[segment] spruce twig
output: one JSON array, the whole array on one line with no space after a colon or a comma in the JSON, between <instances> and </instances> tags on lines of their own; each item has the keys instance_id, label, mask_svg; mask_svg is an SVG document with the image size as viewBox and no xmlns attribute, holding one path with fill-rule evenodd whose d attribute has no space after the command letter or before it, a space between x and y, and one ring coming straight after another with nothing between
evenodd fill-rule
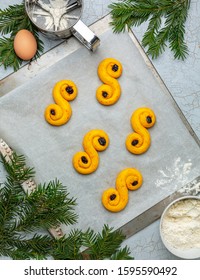
<instances>
[{"instance_id":1,"label":"spruce twig","mask_svg":"<svg viewBox=\"0 0 200 280\"><path fill-rule=\"evenodd\" d=\"M41 235L37 234L35 230L45 230L50 227L55 227L62 222L67 225L74 224L77 220L77 215L74 211L74 206L76 205L76 201L74 198L70 198L63 185L58 180L42 185L38 185L35 191L30 194L24 192L21 185L27 180L33 178L34 173L33 169L25 166L25 157L13 153L9 163L2 155L2 162L8 174L5 183L1 185L0 192L0 255L7 256L16 259L44 258L47 256L52 254L52 248L55 241L51 236L45 234Z\"/></svg>"},{"instance_id":2,"label":"spruce twig","mask_svg":"<svg viewBox=\"0 0 200 280\"><path fill-rule=\"evenodd\" d=\"M88 229L84 232L76 229L71 231L68 237L65 236L60 239L56 240L53 256L56 259L65 260L63 259L74 260L98 260L111 259L116 260L118 259L123 260L134 259L130 255L130 251L128 247L120 248L120 247L125 238L119 230L115 231L107 225L104 225L101 233L95 233L93 229ZM83 250L84 246L88 249Z\"/></svg>"},{"instance_id":3,"label":"spruce twig","mask_svg":"<svg viewBox=\"0 0 200 280\"><path fill-rule=\"evenodd\" d=\"M35 191L30 194L26 194L25 200L27 201L27 204L21 205L21 210L20 219L15 228L16 231L19 232L23 231L24 232L28 231L28 232L42 228L49 228L56 227L60 224L70 225L76 223L78 216L74 213L73 208L76 204L76 200L68 198L69 194L65 192L64 188L61 183L57 180L55 180L43 185L38 185ZM26 207L28 203L30 207Z\"/></svg>"},{"instance_id":4,"label":"spruce twig","mask_svg":"<svg viewBox=\"0 0 200 280\"><path fill-rule=\"evenodd\" d=\"M14 37L10 38L7 38L3 36L4 37L0 38L0 66L3 65L6 70L9 66L13 67L14 71L17 71L22 63L23 61L16 55L13 47Z\"/></svg>"},{"instance_id":5,"label":"spruce twig","mask_svg":"<svg viewBox=\"0 0 200 280\"><path fill-rule=\"evenodd\" d=\"M173 53L175 58L184 60L188 54L188 49L184 38L185 32L185 24L190 6L190 0L165 0L161 1L155 0L121 0L117 2L110 4L109 7L111 10L111 24L113 31L117 33L122 32L135 26L138 26L147 21L148 21L148 27L142 38L142 46L146 48L148 53L153 59L156 58L164 52L168 42L169 43L169 47Z\"/></svg>"},{"instance_id":6,"label":"spruce twig","mask_svg":"<svg viewBox=\"0 0 200 280\"><path fill-rule=\"evenodd\" d=\"M25 181L34 177L35 173L33 168L26 167L25 161L25 157L22 155L17 155L14 151L11 158L10 156L10 162L6 161L7 160L3 157L1 157L1 160L4 166L4 167L8 174L8 178L14 183L18 183L20 185Z\"/></svg>"},{"instance_id":7,"label":"spruce twig","mask_svg":"<svg viewBox=\"0 0 200 280\"><path fill-rule=\"evenodd\" d=\"M78 229L74 229L76 230L71 230L71 231L68 236L64 236L61 238L56 240L55 242L54 249L52 253L54 259L65 260L79 260L84 259L81 253L82 239L82 231Z\"/></svg>"},{"instance_id":8,"label":"spruce twig","mask_svg":"<svg viewBox=\"0 0 200 280\"><path fill-rule=\"evenodd\" d=\"M69 235L56 239L48 234L37 234L37 230L45 230L50 227L55 227L62 223L68 225L72 225L76 223L78 216L74 211L74 207L76 204L76 200L69 197L69 193L66 192L66 188L58 180L52 181L47 184L39 184L35 190L29 194L24 192L22 188L22 183L27 180L31 179L35 174L34 169L25 166L25 157L17 155L14 151L9 162L2 155L2 162L8 175L5 182L0 185L0 256L6 256L15 259L44 259L50 256L55 259L64 260L99 259L132 259L128 247L120 248L121 244L125 238L120 231L115 231L106 225L102 228L102 233L95 233L91 228L84 232L78 229L74 229L70 231ZM87 250L83 251L86 246Z\"/></svg>"},{"instance_id":9,"label":"spruce twig","mask_svg":"<svg viewBox=\"0 0 200 280\"><path fill-rule=\"evenodd\" d=\"M84 233L82 237L83 239L83 245L89 248L84 251L84 253L89 255L91 260L92 259L100 259L98 260L105 259L111 259L109 258L117 259L117 257L121 257L123 259L131 259L129 250L127 248L121 249L120 250L120 246L125 237L119 230L115 231L107 225L104 225L101 235L100 233L96 233L91 229L90 228Z\"/></svg>"}]
</instances>

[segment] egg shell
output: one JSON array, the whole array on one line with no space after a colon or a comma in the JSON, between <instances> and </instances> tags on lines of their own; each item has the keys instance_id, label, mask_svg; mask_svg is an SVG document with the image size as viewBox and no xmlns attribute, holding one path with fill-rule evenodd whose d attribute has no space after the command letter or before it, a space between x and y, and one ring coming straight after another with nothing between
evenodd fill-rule
<instances>
[{"instance_id":1,"label":"egg shell","mask_svg":"<svg viewBox=\"0 0 200 280\"><path fill-rule=\"evenodd\" d=\"M21 29L16 35L14 39L14 50L17 56L23 60L28 60L32 59L35 55L37 51L37 42L35 38L31 32L25 29Z\"/></svg>"}]
</instances>

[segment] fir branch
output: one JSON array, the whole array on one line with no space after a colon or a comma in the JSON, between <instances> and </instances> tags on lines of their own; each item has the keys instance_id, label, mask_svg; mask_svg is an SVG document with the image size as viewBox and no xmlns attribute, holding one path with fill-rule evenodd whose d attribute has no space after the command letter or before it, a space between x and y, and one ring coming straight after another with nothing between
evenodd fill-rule
<instances>
[{"instance_id":1,"label":"fir branch","mask_svg":"<svg viewBox=\"0 0 200 280\"><path fill-rule=\"evenodd\" d=\"M5 9L4 10L0 9L0 31L2 35L12 33L16 34L16 30L19 30L24 28L24 26L31 28L30 22L24 8L24 1L22 4L12 5Z\"/></svg>"},{"instance_id":2,"label":"fir branch","mask_svg":"<svg viewBox=\"0 0 200 280\"><path fill-rule=\"evenodd\" d=\"M134 258L130 256L130 250L126 245L125 247L116 251L117 252L113 254L110 258L112 260L129 260L134 259Z\"/></svg>"},{"instance_id":3,"label":"fir branch","mask_svg":"<svg viewBox=\"0 0 200 280\"><path fill-rule=\"evenodd\" d=\"M52 254L55 259L65 260L63 259L74 260L101 260L108 259L119 260L123 260L134 259L130 255L130 251L127 246L121 249L120 246L125 237L121 233L120 231L113 231L113 228L110 228L105 224L100 235L100 233L95 233L93 229L88 229L84 232L76 229L71 231L68 237L65 236L55 242L55 248ZM86 250L82 251L84 247L88 247Z\"/></svg>"},{"instance_id":4,"label":"fir branch","mask_svg":"<svg viewBox=\"0 0 200 280\"><path fill-rule=\"evenodd\" d=\"M187 17L187 10L183 10L182 13L177 7L177 13L175 13L174 17L174 21L173 23L174 27L171 31L169 35L169 40L168 38L170 45L169 44L170 49L174 52L174 57L180 59L185 59L188 54L188 51L187 46L184 40L185 28L185 24Z\"/></svg>"},{"instance_id":5,"label":"fir branch","mask_svg":"<svg viewBox=\"0 0 200 280\"><path fill-rule=\"evenodd\" d=\"M156 37L160 28L162 22L161 17L162 16L161 12L158 12L154 14L149 21L149 24L147 29L143 37L142 43L144 48L149 46L149 42L151 42L151 49L152 47L157 45L157 37ZM153 51L151 54L152 58L154 58Z\"/></svg>"},{"instance_id":6,"label":"fir branch","mask_svg":"<svg viewBox=\"0 0 200 280\"><path fill-rule=\"evenodd\" d=\"M68 225L76 223L78 215L74 213L74 207L76 204L76 200L68 197L69 195L65 190L62 184L57 180L49 182L50 183L46 185L38 185L35 191L30 194L26 194L24 205L21 205L21 212L18 223L16 224L15 231L20 231L29 232L37 229L42 227L45 228L57 227L60 223Z\"/></svg>"},{"instance_id":7,"label":"fir branch","mask_svg":"<svg viewBox=\"0 0 200 280\"><path fill-rule=\"evenodd\" d=\"M39 58L44 49L43 43L39 36L38 30L36 28L32 23L29 18L25 10L25 5L23 0L22 4L12 5L5 9L4 10L0 9L0 35L2 35L2 38L0 38L0 67L2 64L6 70L9 67L13 67L14 71L17 71L20 67L23 61L24 60L19 59L15 53L13 44L16 33L22 29L26 29L33 33L34 37L36 38L37 44L37 51L33 59L30 60Z\"/></svg>"},{"instance_id":8,"label":"fir branch","mask_svg":"<svg viewBox=\"0 0 200 280\"><path fill-rule=\"evenodd\" d=\"M100 233L94 233L93 229L89 229L84 233L83 234L83 245L89 248L87 249L86 249L84 253L88 254L90 257L90 259L102 260L103 259L108 259L112 257L112 255L117 253L122 242L124 241L125 237L119 230L115 231L107 225L104 225L101 235Z\"/></svg>"},{"instance_id":9,"label":"fir branch","mask_svg":"<svg viewBox=\"0 0 200 280\"><path fill-rule=\"evenodd\" d=\"M0 236L4 229L10 231L12 225L12 221L14 221L16 216L17 209L16 209L19 204L20 200L15 188L13 188L13 184L11 188L10 188L8 183L7 183L4 188L1 189L0 210Z\"/></svg>"},{"instance_id":10,"label":"fir branch","mask_svg":"<svg viewBox=\"0 0 200 280\"><path fill-rule=\"evenodd\" d=\"M18 155L14 152L8 162L5 157L2 156L2 162L8 174L6 181L2 185L0 191L0 255L8 256L14 259L39 258L44 258L49 252L49 245L51 250L55 240L46 235L42 236L36 235L30 238L27 238L26 233L33 234L36 229L46 229L52 226L56 226L61 223L70 224L74 224L77 219L77 215L74 211L75 199L71 198L62 185L58 180L48 183L50 184L39 185L36 190L29 195L23 191L22 184L24 181L29 180L33 177L34 173L33 169L25 166L25 157Z\"/></svg>"},{"instance_id":11,"label":"fir branch","mask_svg":"<svg viewBox=\"0 0 200 280\"><path fill-rule=\"evenodd\" d=\"M79 260L83 259L83 255L81 254L82 238L82 231L75 229L70 232L68 236L63 236L62 238L55 240L55 244L52 253L52 257L53 255L54 259L61 260Z\"/></svg>"},{"instance_id":12,"label":"fir branch","mask_svg":"<svg viewBox=\"0 0 200 280\"><path fill-rule=\"evenodd\" d=\"M127 29L140 25L144 22L149 21L147 29L142 39L142 46L147 49L147 53L154 59L164 52L168 42L170 48L173 53L175 58L184 60L188 54L188 49L184 39L185 31L185 24L190 6L190 0L165 0L161 1L155 0L121 0L117 2L110 4L109 7L111 10L111 25L115 33L123 32Z\"/></svg>"},{"instance_id":13,"label":"fir branch","mask_svg":"<svg viewBox=\"0 0 200 280\"><path fill-rule=\"evenodd\" d=\"M21 184L27 180L33 178L35 174L33 168L26 167L26 161L24 156L22 155L17 155L14 151L11 157L9 163L8 160L7 162L5 157L1 156L1 160L7 173L8 173L10 180L14 181L13 182L13 183L16 182L19 184Z\"/></svg>"},{"instance_id":14,"label":"fir branch","mask_svg":"<svg viewBox=\"0 0 200 280\"><path fill-rule=\"evenodd\" d=\"M125 237L118 231L114 231L106 225L103 228L102 233L94 233L93 229L88 229L85 233L80 230L71 230L70 234L59 239L55 239L51 236L46 234L40 235L35 232L37 230L45 230L50 227L56 226L61 223L68 225L76 222L78 215L73 211L77 201L73 198L69 198L69 193L66 192L66 188L57 180L51 182L47 184L40 185L30 194L24 192L21 185L24 181L32 178L34 174L33 168L25 167L25 157L13 153L10 162L6 162L6 158L2 157L2 162L8 174L7 178L5 183L1 184L0 193L0 256L6 256L15 259L44 259L50 256L51 257L62 260L66 259L70 260L87 259L131 259L129 249L126 247L121 249L120 246ZM91 248L82 251L85 246Z\"/></svg>"},{"instance_id":15,"label":"fir branch","mask_svg":"<svg viewBox=\"0 0 200 280\"><path fill-rule=\"evenodd\" d=\"M21 65L23 61L16 55L14 49L13 45L14 41L14 37L9 38L4 37L0 38L0 66L3 65L6 70L9 66L13 67L14 71L17 71Z\"/></svg>"},{"instance_id":16,"label":"fir branch","mask_svg":"<svg viewBox=\"0 0 200 280\"><path fill-rule=\"evenodd\" d=\"M52 241L52 237L45 235L34 234L34 236L30 238L27 239L26 237L19 235L12 236L11 238L7 240L6 244L4 242L4 247L6 246L7 248L7 256L9 256L13 259L43 259L50 255L52 250L52 244L51 246Z\"/></svg>"}]
</instances>

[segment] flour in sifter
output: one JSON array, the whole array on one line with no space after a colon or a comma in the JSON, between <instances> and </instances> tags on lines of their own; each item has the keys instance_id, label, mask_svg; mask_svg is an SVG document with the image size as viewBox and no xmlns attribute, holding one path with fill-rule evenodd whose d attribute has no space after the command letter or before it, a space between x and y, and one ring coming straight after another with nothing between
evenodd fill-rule
<instances>
[{"instance_id":1,"label":"flour in sifter","mask_svg":"<svg viewBox=\"0 0 200 280\"><path fill-rule=\"evenodd\" d=\"M189 158L187 162L182 162L182 159L179 157L175 159L173 164L169 167L167 167L163 169L158 170L159 175L155 181L155 186L160 188L161 187L166 187L166 183L168 186L169 187L171 183L173 183L172 186L174 189L174 182L175 182L180 185L182 185L188 182L188 174L190 173L192 165L192 163L190 159Z\"/></svg>"}]
</instances>

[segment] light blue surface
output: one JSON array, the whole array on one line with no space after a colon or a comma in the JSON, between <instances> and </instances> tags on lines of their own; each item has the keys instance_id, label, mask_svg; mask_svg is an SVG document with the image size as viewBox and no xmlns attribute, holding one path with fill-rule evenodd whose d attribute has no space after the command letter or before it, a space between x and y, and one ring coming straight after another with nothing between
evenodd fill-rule
<instances>
[{"instance_id":1,"label":"light blue surface","mask_svg":"<svg viewBox=\"0 0 200 280\"><path fill-rule=\"evenodd\" d=\"M195 132L200 139L200 77L199 79L200 71L200 20L199 22L200 14L200 1L196 0L192 0L190 8L188 17L186 23L186 30L185 39L188 46L189 51L189 55L186 60L182 61L178 60L174 60L173 55L167 47L166 50L159 58L152 61L155 67L171 93L174 98L187 119ZM137 28L132 29L140 42L147 26L145 24Z\"/></svg>"},{"instance_id":2,"label":"light blue surface","mask_svg":"<svg viewBox=\"0 0 200 280\"><path fill-rule=\"evenodd\" d=\"M155 67L174 98L198 137L200 138L200 77L199 79L200 69L200 1L196 0L191 2L188 19L186 23L186 41L189 48L189 57L184 61L174 60L172 53L167 48L163 55L158 59L153 61ZM178 259L166 250L160 239L159 230L159 220L127 240L124 244L130 247L132 255L137 259ZM82 21L88 25L91 24L101 18L109 12L107 5L113 1L107 0L84 0L84 8L82 17ZM137 37L140 42L146 28L145 24L132 30ZM18 0L9 0L5 2L1 1L0 6L1 8L5 8L10 4L22 3ZM2 79L12 72L12 69L5 70L0 66L0 79ZM45 51L51 49L56 43L45 38Z\"/></svg>"}]
</instances>

